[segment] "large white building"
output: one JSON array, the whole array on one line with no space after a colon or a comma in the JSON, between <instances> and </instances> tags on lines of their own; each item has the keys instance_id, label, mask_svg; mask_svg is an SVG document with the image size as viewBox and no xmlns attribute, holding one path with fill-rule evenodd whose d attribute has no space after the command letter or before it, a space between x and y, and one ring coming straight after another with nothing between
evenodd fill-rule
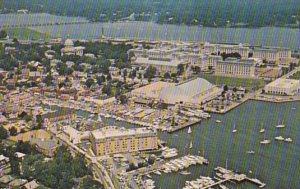
<instances>
[{"instance_id":1,"label":"large white building","mask_svg":"<svg viewBox=\"0 0 300 189\"><path fill-rule=\"evenodd\" d=\"M158 82L136 89L131 92L131 95L137 97L141 97L158 100L159 101L170 105L181 104L189 106L190 105L195 105L195 104L199 105L208 101L209 101L218 96L222 93L222 89L212 84L206 80L201 78L196 79L187 81L179 84L163 82Z\"/></svg>"},{"instance_id":2,"label":"large white building","mask_svg":"<svg viewBox=\"0 0 300 189\"><path fill-rule=\"evenodd\" d=\"M156 130L144 128L129 129L121 128L122 129L112 126L108 126L110 127L105 127L100 130L96 130L91 132L90 138L92 145L92 149L94 153L98 156L111 154L122 153L134 152L146 150L153 150L158 148L158 139Z\"/></svg>"},{"instance_id":3,"label":"large white building","mask_svg":"<svg viewBox=\"0 0 300 189\"><path fill-rule=\"evenodd\" d=\"M207 80L200 78L196 78L198 79L191 80L186 82L163 88L160 93L159 99L163 102L167 104L173 104L173 105L178 103L187 105L194 104L199 104L207 102L220 95L222 91L222 89L221 89L207 81Z\"/></svg>"},{"instance_id":4,"label":"large white building","mask_svg":"<svg viewBox=\"0 0 300 189\"><path fill-rule=\"evenodd\" d=\"M292 95L299 94L300 92L300 80L288 79L279 78L268 84L264 87L266 93L280 95Z\"/></svg>"},{"instance_id":5,"label":"large white building","mask_svg":"<svg viewBox=\"0 0 300 189\"><path fill-rule=\"evenodd\" d=\"M234 45L226 44L213 44L205 42L203 46L203 53L214 54L218 55L222 53L227 53L225 54L234 53L236 52L240 54L242 58L248 58L249 52L250 52L250 48L246 46L243 46L243 44Z\"/></svg>"},{"instance_id":6,"label":"large white building","mask_svg":"<svg viewBox=\"0 0 300 189\"><path fill-rule=\"evenodd\" d=\"M162 75L167 72L172 73L177 73L177 69L180 64L187 65L187 61L183 60L176 59L172 59L164 58L165 59L157 58L146 58L138 57L140 58L136 58L132 63L133 66L140 67L144 68L144 69L150 66L155 67L158 75Z\"/></svg>"},{"instance_id":7,"label":"large white building","mask_svg":"<svg viewBox=\"0 0 300 189\"><path fill-rule=\"evenodd\" d=\"M83 56L83 52L85 48L85 47L80 46L76 47L74 47L74 44L72 40L71 39L67 39L64 44L64 48L61 49L61 56L66 55L74 55Z\"/></svg>"},{"instance_id":8,"label":"large white building","mask_svg":"<svg viewBox=\"0 0 300 189\"><path fill-rule=\"evenodd\" d=\"M216 67L215 71L215 75L227 76L232 77L255 77L255 66L262 62L258 59L250 58L245 59L241 59L233 58L230 57L225 60L218 61Z\"/></svg>"},{"instance_id":9,"label":"large white building","mask_svg":"<svg viewBox=\"0 0 300 189\"><path fill-rule=\"evenodd\" d=\"M261 47L259 48L254 48L253 52L253 56L254 58L258 58L274 64L275 65L289 65L293 59L292 60L291 54L291 50L288 48L270 47Z\"/></svg>"}]
</instances>

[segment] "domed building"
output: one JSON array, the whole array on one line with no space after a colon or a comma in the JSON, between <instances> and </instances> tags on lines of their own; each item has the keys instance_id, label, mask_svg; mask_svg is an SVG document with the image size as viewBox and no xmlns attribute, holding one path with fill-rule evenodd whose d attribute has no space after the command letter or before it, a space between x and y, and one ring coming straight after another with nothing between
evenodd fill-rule
<instances>
[{"instance_id":1,"label":"domed building","mask_svg":"<svg viewBox=\"0 0 300 189\"><path fill-rule=\"evenodd\" d=\"M65 47L61 49L61 56L66 55L74 55L83 56L83 52L85 48L85 47L82 46L74 47L74 44L72 40L70 39L66 39L65 43L64 44Z\"/></svg>"}]
</instances>

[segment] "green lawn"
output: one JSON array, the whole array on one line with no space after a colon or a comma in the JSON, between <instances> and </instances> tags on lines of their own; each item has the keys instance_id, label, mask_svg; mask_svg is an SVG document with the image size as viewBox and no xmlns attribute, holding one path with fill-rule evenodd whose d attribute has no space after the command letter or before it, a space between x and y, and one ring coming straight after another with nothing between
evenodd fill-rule
<instances>
[{"instance_id":1,"label":"green lawn","mask_svg":"<svg viewBox=\"0 0 300 189\"><path fill-rule=\"evenodd\" d=\"M211 75L211 74L202 73L199 77L203 78L214 84L219 85L225 85L238 87L240 86L244 87L248 89L255 88L253 89L258 89L263 87L264 81L260 79L256 79L240 78L228 77Z\"/></svg>"},{"instance_id":2,"label":"green lawn","mask_svg":"<svg viewBox=\"0 0 300 189\"><path fill-rule=\"evenodd\" d=\"M49 37L49 35L44 33L39 32L35 30L28 28L9 28L8 27L7 32L10 37L11 38L15 38L23 40L31 39L35 40L42 39L48 39Z\"/></svg>"},{"instance_id":3,"label":"green lawn","mask_svg":"<svg viewBox=\"0 0 300 189\"><path fill-rule=\"evenodd\" d=\"M298 72L293 75L288 78L290 79L295 79L300 80L300 72Z\"/></svg>"}]
</instances>

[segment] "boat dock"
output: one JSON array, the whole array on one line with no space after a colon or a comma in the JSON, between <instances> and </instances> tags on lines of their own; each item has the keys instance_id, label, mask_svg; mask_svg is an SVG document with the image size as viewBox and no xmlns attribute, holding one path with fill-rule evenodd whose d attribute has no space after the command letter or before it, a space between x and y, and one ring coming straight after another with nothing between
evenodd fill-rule
<instances>
[{"instance_id":1,"label":"boat dock","mask_svg":"<svg viewBox=\"0 0 300 189\"><path fill-rule=\"evenodd\" d=\"M197 181L187 181L188 184L193 188L198 188L198 186L202 189L206 189L218 186L226 182L232 182L236 183L246 181L248 181L257 185L258 185L259 188L262 188L266 186L266 184L255 178L250 178L248 177L244 174L239 174L221 167L214 168L217 172L213 179L208 177L203 177L205 178L209 178L205 180L208 180L209 182L204 181L200 183L198 178Z\"/></svg>"},{"instance_id":2,"label":"boat dock","mask_svg":"<svg viewBox=\"0 0 300 189\"><path fill-rule=\"evenodd\" d=\"M185 124L173 127L167 130L168 133L171 133L182 129L186 128L190 126L192 126L196 124L201 122L201 119L197 120L194 121L190 122L189 122Z\"/></svg>"}]
</instances>

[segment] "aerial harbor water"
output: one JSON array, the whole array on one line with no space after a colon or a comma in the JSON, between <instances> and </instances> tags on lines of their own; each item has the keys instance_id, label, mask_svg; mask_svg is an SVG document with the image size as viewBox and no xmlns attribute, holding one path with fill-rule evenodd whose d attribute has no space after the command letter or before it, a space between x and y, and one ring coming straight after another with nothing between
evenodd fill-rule
<instances>
[{"instance_id":1,"label":"aerial harbor water","mask_svg":"<svg viewBox=\"0 0 300 189\"><path fill-rule=\"evenodd\" d=\"M186 180L192 180L196 179L200 176L211 176L215 175L214 168L220 166L245 174L250 177L258 179L266 183L266 188L300 188L300 183L299 179L300 173L297 169L300 165L299 155L300 151L298 147L300 143L297 139L297 135L300 131L300 118L296 116L300 110L293 107L300 107L300 102L278 103L273 103L250 100L245 103L225 114L212 114L211 118L191 127L192 132L188 135L188 128L170 134L166 132L159 132L160 139L166 141L167 146L178 149L178 157L184 156L188 154L204 156L209 161L209 165L195 165L191 166L186 170L192 174L184 175L177 173L162 173L162 175L153 175L156 187L164 189L171 188L183 188ZM103 117L103 123L134 128L134 125ZM257 188L258 186L249 182L243 182L235 185L228 181L225 185L244 188ZM275 140L275 137L280 135L285 138L289 137L293 139L292 143ZM271 140L270 144L264 145L259 142L265 139ZM287 126L284 128L276 128L276 125L283 122ZM83 111L76 112L87 117L89 114ZM262 128L266 129L264 133L260 132ZM232 133L234 126L237 131ZM192 141L193 147L188 148ZM215 122L220 119L220 123Z\"/></svg>"},{"instance_id":2,"label":"aerial harbor water","mask_svg":"<svg viewBox=\"0 0 300 189\"><path fill-rule=\"evenodd\" d=\"M184 186L185 180L193 180L197 178L201 175L206 176L213 176L213 168L220 166L225 167L226 159L228 168L248 175L259 179L267 184L266 188L300 188L300 183L299 179L300 173L297 169L300 165L299 155L300 150L297 146L300 144L298 139L291 143L275 141L274 137L281 135L285 137L290 137L295 139L300 130L299 126L300 122L300 118L296 116L300 110L293 110L292 107L299 107L300 102L286 103L268 103L256 101L249 101L224 115L212 114L212 118L207 121L203 121L201 124L193 126L191 136L187 135L187 129L182 130L172 134L163 133L159 136L165 140L169 146L178 148L179 152L179 156L187 153L194 154L204 154L204 157L208 159L210 163L206 166L195 166L188 169L192 174L185 176L173 173L161 176L154 176L157 186L163 188L180 188ZM247 182L235 186L240 188L257 188L257 186ZM283 129L279 129L275 127L279 122L283 121L287 127ZM265 137L272 142L266 146L259 143ZM187 147L192 139L193 145L192 151ZM262 127L265 128L265 135L259 132ZM233 124L235 124L237 132L233 133ZM222 122L219 124L215 122L218 118ZM253 150L256 153L246 153Z\"/></svg>"}]
</instances>

